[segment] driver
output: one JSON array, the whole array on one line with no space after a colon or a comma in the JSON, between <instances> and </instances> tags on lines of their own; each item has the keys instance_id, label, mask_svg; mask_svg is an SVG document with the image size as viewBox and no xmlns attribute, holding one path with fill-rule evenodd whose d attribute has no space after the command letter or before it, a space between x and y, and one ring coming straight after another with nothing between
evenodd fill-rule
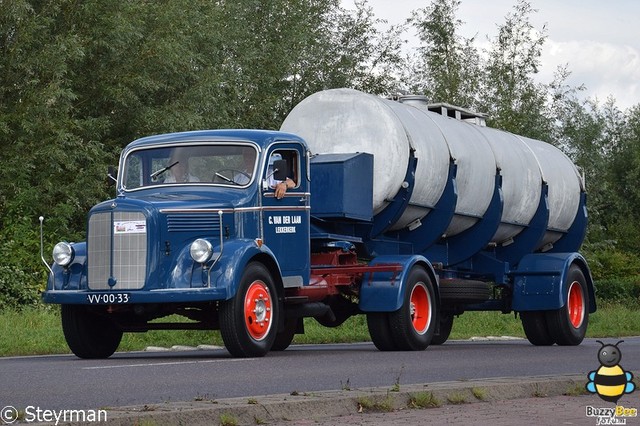
<instances>
[{"instance_id":1,"label":"driver","mask_svg":"<svg viewBox=\"0 0 640 426\"><path fill-rule=\"evenodd\" d=\"M276 180L274 175L273 166L274 162L278 160L282 160L281 154L274 152L271 156L269 160L268 177L268 183L270 188L274 189L274 194L276 199L282 199L285 195L287 189L294 188L296 185L295 180L289 177L282 181Z\"/></svg>"},{"instance_id":2,"label":"driver","mask_svg":"<svg viewBox=\"0 0 640 426\"><path fill-rule=\"evenodd\" d=\"M196 182L200 182L199 178L188 173L189 168L188 164L189 162L189 158L183 150L177 148L173 150L171 158L168 164L175 164L170 169L170 174L164 181L164 183L173 183Z\"/></svg>"},{"instance_id":3,"label":"driver","mask_svg":"<svg viewBox=\"0 0 640 426\"><path fill-rule=\"evenodd\" d=\"M247 184L251 179L254 167L256 156L256 151L251 148L243 148L243 164L242 169L235 173L233 179L237 184L243 185Z\"/></svg>"},{"instance_id":4,"label":"driver","mask_svg":"<svg viewBox=\"0 0 640 426\"><path fill-rule=\"evenodd\" d=\"M236 185L245 185L249 183L253 173L256 156L256 151L252 148L242 148L242 163L236 168L225 168L214 174L214 182L232 183ZM237 164L237 160L233 162Z\"/></svg>"}]
</instances>

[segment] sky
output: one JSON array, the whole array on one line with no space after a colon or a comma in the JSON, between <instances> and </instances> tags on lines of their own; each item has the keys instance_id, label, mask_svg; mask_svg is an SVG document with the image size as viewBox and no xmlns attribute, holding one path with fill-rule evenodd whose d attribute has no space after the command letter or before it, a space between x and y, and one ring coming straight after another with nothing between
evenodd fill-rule
<instances>
[{"instance_id":1,"label":"sky","mask_svg":"<svg viewBox=\"0 0 640 426\"><path fill-rule=\"evenodd\" d=\"M598 99L602 103L610 96L615 98L617 106L623 110L640 103L640 0L529 0L532 7L538 11L529 18L536 29L541 29L546 23L547 39L543 49L540 72L536 80L545 83L551 82L558 65L567 65L571 75L567 82L571 86L586 86L585 96ZM505 22L505 16L513 10L516 0L462 0L456 16L463 22L460 35L469 38L475 36L479 47L490 45L487 37L492 38L497 34L497 26ZM431 0L367 0L377 18L386 20L390 24L399 24L412 15L411 11L428 6ZM353 9L353 0L341 0L344 7Z\"/></svg>"}]
</instances>

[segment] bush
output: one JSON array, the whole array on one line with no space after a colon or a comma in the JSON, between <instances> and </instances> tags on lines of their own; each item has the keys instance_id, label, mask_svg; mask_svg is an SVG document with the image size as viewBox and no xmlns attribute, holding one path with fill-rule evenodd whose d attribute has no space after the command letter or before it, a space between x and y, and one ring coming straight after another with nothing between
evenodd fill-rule
<instances>
[{"instance_id":1,"label":"bush","mask_svg":"<svg viewBox=\"0 0 640 426\"><path fill-rule=\"evenodd\" d=\"M640 276L640 258L637 254L611 248L601 250L595 250L585 253L587 259L594 279L595 281L617 279Z\"/></svg>"},{"instance_id":2,"label":"bush","mask_svg":"<svg viewBox=\"0 0 640 426\"><path fill-rule=\"evenodd\" d=\"M0 268L0 311L9 309L20 310L28 306L35 306L40 304L40 291L42 278L39 273L29 274L20 269L14 267L1 265Z\"/></svg>"},{"instance_id":3,"label":"bush","mask_svg":"<svg viewBox=\"0 0 640 426\"><path fill-rule=\"evenodd\" d=\"M630 277L618 279L605 279L596 281L596 297L600 300L619 302L626 304L632 301L636 302L640 301L640 276L636 276L634 277Z\"/></svg>"}]
</instances>

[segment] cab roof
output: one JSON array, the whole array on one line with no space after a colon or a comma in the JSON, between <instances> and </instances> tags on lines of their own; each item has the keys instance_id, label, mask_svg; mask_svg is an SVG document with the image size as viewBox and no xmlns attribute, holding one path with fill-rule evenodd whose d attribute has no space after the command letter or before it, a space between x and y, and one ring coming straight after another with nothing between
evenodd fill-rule
<instances>
[{"instance_id":1,"label":"cab roof","mask_svg":"<svg viewBox=\"0 0 640 426\"><path fill-rule=\"evenodd\" d=\"M203 130L179 132L154 135L140 138L132 142L127 146L127 151L129 149L168 143L190 143L202 141L248 142L253 142L263 148L274 142L281 141L296 141L304 143L303 139L296 135L289 133L277 131L267 130L233 129L217 129L215 130Z\"/></svg>"}]
</instances>

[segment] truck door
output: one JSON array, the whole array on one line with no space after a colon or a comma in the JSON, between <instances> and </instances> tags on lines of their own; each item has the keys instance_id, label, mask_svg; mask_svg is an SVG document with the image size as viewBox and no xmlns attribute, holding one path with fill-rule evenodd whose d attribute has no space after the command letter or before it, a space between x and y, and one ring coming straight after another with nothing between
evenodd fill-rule
<instances>
[{"instance_id":1,"label":"truck door","mask_svg":"<svg viewBox=\"0 0 640 426\"><path fill-rule=\"evenodd\" d=\"M262 178L263 242L273 251L279 263L282 273L285 287L295 287L308 284L308 280L310 264L310 210L307 174L306 151L302 145L293 142L273 144L268 150ZM293 182L281 199L276 199L274 186L278 181L274 180L273 160L285 160L289 171L288 176Z\"/></svg>"}]
</instances>

